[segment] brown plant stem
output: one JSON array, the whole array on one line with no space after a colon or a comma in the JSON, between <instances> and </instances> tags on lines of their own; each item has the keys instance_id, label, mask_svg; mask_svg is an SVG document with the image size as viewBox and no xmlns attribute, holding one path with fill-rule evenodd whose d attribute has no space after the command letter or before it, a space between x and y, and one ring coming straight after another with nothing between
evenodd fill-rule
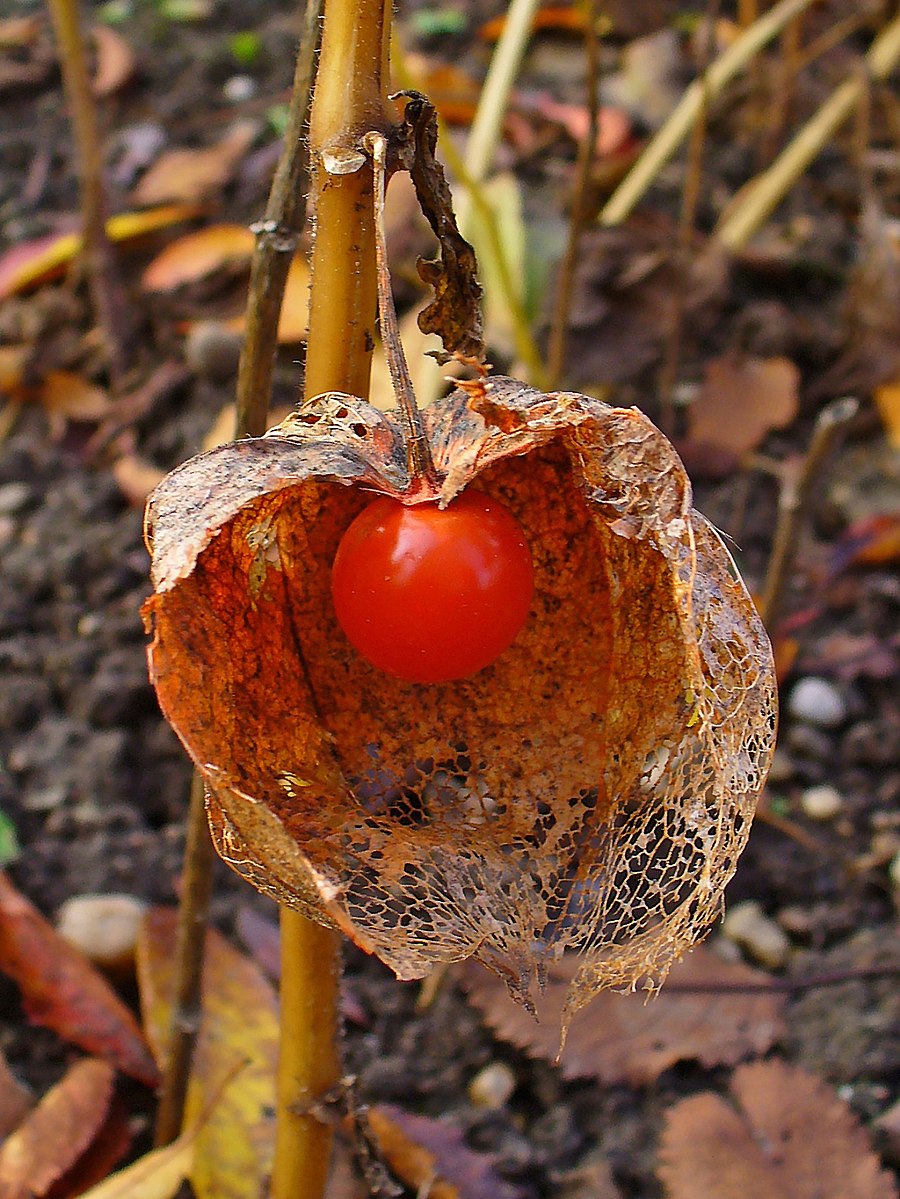
<instances>
[{"instance_id":1,"label":"brown plant stem","mask_svg":"<svg viewBox=\"0 0 900 1199\"><path fill-rule=\"evenodd\" d=\"M597 31L599 13L597 0L587 0L586 7L585 47L587 66L587 93L588 127L584 138L579 146L572 200L567 245L560 268L556 299L548 342L548 357L546 380L548 390L557 389L561 385L565 356L566 336L578 259L578 253L586 215L586 201L594 158L599 127L600 81L600 41Z\"/></svg>"},{"instance_id":2,"label":"brown plant stem","mask_svg":"<svg viewBox=\"0 0 900 1199\"><path fill-rule=\"evenodd\" d=\"M237 385L235 438L260 435L266 430L280 310L289 266L305 221L306 126L308 120L321 13L324 0L306 0L283 150L275 171L264 218L260 225L252 266L246 318L246 336L240 362ZM202 967L215 858L207 822L204 786L200 775L195 773L191 789L175 952L176 993L154 1137L157 1147L170 1143L181 1132L188 1081L200 1022Z\"/></svg>"},{"instance_id":3,"label":"brown plant stem","mask_svg":"<svg viewBox=\"0 0 900 1199\"><path fill-rule=\"evenodd\" d=\"M390 0L326 0L322 47L310 121L310 141L315 229L305 389L307 400L327 391L343 391L366 399L374 341L377 290L375 248L374 179L372 159L361 151L362 139L371 131L386 133L390 122L384 90L390 23ZM282 963L281 1032L277 1083L275 1152L270 1199L322 1199L327 1181L333 1130L321 1107L341 1083L338 1040L339 934L283 907L281 914Z\"/></svg>"},{"instance_id":4,"label":"brown plant stem","mask_svg":"<svg viewBox=\"0 0 900 1199\"><path fill-rule=\"evenodd\" d=\"M810 444L798 471L782 474L776 523L771 551L758 610L771 635L777 627L782 608L787 582L791 575L798 542L814 489L820 478L823 467L858 411L859 405L855 398L847 397L830 402L822 411L817 419Z\"/></svg>"},{"instance_id":5,"label":"brown plant stem","mask_svg":"<svg viewBox=\"0 0 900 1199\"><path fill-rule=\"evenodd\" d=\"M175 947L175 991L172 1010L172 1019L154 1132L154 1145L159 1147L169 1144L179 1136L182 1130L185 1102L193 1054L202 1016L201 982L215 855L206 817L204 785L200 774L195 772L192 782L187 822L182 884Z\"/></svg>"},{"instance_id":6,"label":"brown plant stem","mask_svg":"<svg viewBox=\"0 0 900 1199\"><path fill-rule=\"evenodd\" d=\"M127 369L125 315L127 311L112 249L106 231L106 204L101 143L98 128L95 99L92 91L79 12L79 0L47 0L58 46L64 88L69 106L77 156L80 185L81 220L84 243L81 260L86 275L95 317L104 337L112 392L120 392Z\"/></svg>"},{"instance_id":7,"label":"brown plant stem","mask_svg":"<svg viewBox=\"0 0 900 1199\"><path fill-rule=\"evenodd\" d=\"M306 220L307 129L324 0L306 0L283 147L274 175L264 218L253 227L257 238L251 269L246 317L246 330L237 379L235 438L261 435L265 430L270 401L280 313L288 272Z\"/></svg>"}]
</instances>

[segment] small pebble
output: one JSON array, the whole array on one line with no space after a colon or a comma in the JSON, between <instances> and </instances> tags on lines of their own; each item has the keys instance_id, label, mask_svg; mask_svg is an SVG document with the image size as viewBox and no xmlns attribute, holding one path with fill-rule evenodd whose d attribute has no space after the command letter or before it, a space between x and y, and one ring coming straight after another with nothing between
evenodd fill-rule
<instances>
[{"instance_id":1,"label":"small pebble","mask_svg":"<svg viewBox=\"0 0 900 1199\"><path fill-rule=\"evenodd\" d=\"M57 931L70 944L81 951L89 960L108 972L122 976L130 974L133 970L138 931L146 906L132 895L113 893L76 896L65 902L58 912Z\"/></svg>"},{"instance_id":2,"label":"small pebble","mask_svg":"<svg viewBox=\"0 0 900 1199\"><path fill-rule=\"evenodd\" d=\"M843 798L838 790L829 784L822 784L805 789L800 796L800 805L803 812L810 819L823 822L832 820L841 813L844 807Z\"/></svg>"},{"instance_id":3,"label":"small pebble","mask_svg":"<svg viewBox=\"0 0 900 1199\"><path fill-rule=\"evenodd\" d=\"M11 482L0 487L0 516L13 516L20 512L29 505L32 499L32 488L28 485L23 483Z\"/></svg>"},{"instance_id":4,"label":"small pebble","mask_svg":"<svg viewBox=\"0 0 900 1199\"><path fill-rule=\"evenodd\" d=\"M473 1077L468 1086L468 1095L474 1106L495 1110L502 1108L507 1102L516 1088L516 1077L511 1068L503 1062L495 1061L489 1063Z\"/></svg>"},{"instance_id":5,"label":"small pebble","mask_svg":"<svg viewBox=\"0 0 900 1199\"><path fill-rule=\"evenodd\" d=\"M840 689L828 680L820 677L810 676L798 681L791 691L788 702L789 713L797 720L823 729L834 729L843 724L848 714L846 703Z\"/></svg>"},{"instance_id":6,"label":"small pebble","mask_svg":"<svg viewBox=\"0 0 900 1199\"><path fill-rule=\"evenodd\" d=\"M185 345L185 356L188 364L196 374L213 382L224 382L236 376L242 345L242 337L217 321L204 321L194 326L188 335Z\"/></svg>"},{"instance_id":7,"label":"small pebble","mask_svg":"<svg viewBox=\"0 0 900 1199\"><path fill-rule=\"evenodd\" d=\"M223 95L228 102L236 104L248 101L256 95L257 89L256 81L251 76L244 74L238 74L229 78L223 85Z\"/></svg>"},{"instance_id":8,"label":"small pebble","mask_svg":"<svg viewBox=\"0 0 900 1199\"><path fill-rule=\"evenodd\" d=\"M722 928L723 935L742 947L750 956L769 969L778 969L786 963L790 952L790 943L787 936L775 921L766 916L757 901L745 901L729 909L723 921Z\"/></svg>"}]
</instances>

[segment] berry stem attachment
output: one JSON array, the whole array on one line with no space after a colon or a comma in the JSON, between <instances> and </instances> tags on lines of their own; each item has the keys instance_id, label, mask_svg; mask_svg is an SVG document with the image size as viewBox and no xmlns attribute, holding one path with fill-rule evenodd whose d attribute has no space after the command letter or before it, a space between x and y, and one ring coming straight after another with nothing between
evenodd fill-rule
<instances>
[{"instance_id":1,"label":"berry stem attachment","mask_svg":"<svg viewBox=\"0 0 900 1199\"><path fill-rule=\"evenodd\" d=\"M402 344L392 291L387 256L384 210L387 173L386 166L387 141L381 133L369 132L364 139L364 146L372 158L374 173L374 224L378 309L382 340L403 427L411 491L432 490L438 485L437 474L424 431L412 381Z\"/></svg>"}]
</instances>

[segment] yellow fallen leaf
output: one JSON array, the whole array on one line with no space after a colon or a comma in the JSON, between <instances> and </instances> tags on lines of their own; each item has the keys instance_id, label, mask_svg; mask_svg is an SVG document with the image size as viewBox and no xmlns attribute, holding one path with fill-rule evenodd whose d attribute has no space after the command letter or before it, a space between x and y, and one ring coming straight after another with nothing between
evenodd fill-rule
<instances>
[{"instance_id":1,"label":"yellow fallen leaf","mask_svg":"<svg viewBox=\"0 0 900 1199\"><path fill-rule=\"evenodd\" d=\"M203 982L203 1016L188 1096L186 1119L191 1120L216 1100L199 1135L190 1180L198 1199L243 1199L260 1191L271 1169L274 1138L275 1075L277 1060L278 1022L276 993L254 962L243 956L214 930L207 937ZM156 1055L161 1056L167 1041L174 981L175 912L156 908L146 916L138 941L138 973L146 1033Z\"/></svg>"},{"instance_id":2,"label":"yellow fallen leaf","mask_svg":"<svg viewBox=\"0 0 900 1199\"><path fill-rule=\"evenodd\" d=\"M83 242L81 233L72 232L49 235L13 246L0 257L0 301L55 277L74 259L81 249ZM198 215L202 210L197 204L169 204L146 210L123 213L109 218L106 224L107 236L114 242L128 241Z\"/></svg>"},{"instance_id":3,"label":"yellow fallen leaf","mask_svg":"<svg viewBox=\"0 0 900 1199\"><path fill-rule=\"evenodd\" d=\"M98 1185L83 1193L81 1199L171 1199L191 1172L199 1128L195 1126L181 1135L178 1139L167 1146L150 1152L131 1165L111 1175Z\"/></svg>"},{"instance_id":4,"label":"yellow fallen leaf","mask_svg":"<svg viewBox=\"0 0 900 1199\"><path fill-rule=\"evenodd\" d=\"M892 447L900 449L900 380L877 387L874 392L874 398L887 434L888 439Z\"/></svg>"},{"instance_id":5,"label":"yellow fallen leaf","mask_svg":"<svg viewBox=\"0 0 900 1199\"><path fill-rule=\"evenodd\" d=\"M172 242L153 259L144 271L141 282L144 290L155 292L172 290L179 286L197 281L230 263L249 261L255 245L255 236L247 226L235 224L219 224L185 235Z\"/></svg>"},{"instance_id":6,"label":"yellow fallen leaf","mask_svg":"<svg viewBox=\"0 0 900 1199\"><path fill-rule=\"evenodd\" d=\"M298 254L292 261L287 278L279 322L277 338L279 344L290 344L306 339L308 326L309 288L310 273L308 264L304 256ZM245 328L245 316L243 313L223 323L226 327L234 332L243 333Z\"/></svg>"}]
</instances>

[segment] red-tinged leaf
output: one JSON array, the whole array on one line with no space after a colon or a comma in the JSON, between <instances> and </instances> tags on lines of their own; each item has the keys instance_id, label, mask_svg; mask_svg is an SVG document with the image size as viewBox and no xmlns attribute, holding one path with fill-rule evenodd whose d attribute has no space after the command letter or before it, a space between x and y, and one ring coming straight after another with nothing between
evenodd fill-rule
<instances>
[{"instance_id":1,"label":"red-tinged leaf","mask_svg":"<svg viewBox=\"0 0 900 1199\"><path fill-rule=\"evenodd\" d=\"M850 567L860 565L885 565L900 560L900 513L886 513L867 517L855 522L845 530L835 550L831 564L831 574L836 574Z\"/></svg>"},{"instance_id":2,"label":"red-tinged leaf","mask_svg":"<svg viewBox=\"0 0 900 1199\"><path fill-rule=\"evenodd\" d=\"M166 246L150 263L143 273L141 282L144 290L152 292L166 292L201 279L236 262L240 263L249 262L255 243L255 236L247 226L235 224L219 224L187 234Z\"/></svg>"},{"instance_id":3,"label":"red-tinged leaf","mask_svg":"<svg viewBox=\"0 0 900 1199\"><path fill-rule=\"evenodd\" d=\"M785 996L758 990L769 981L768 976L741 963L727 963L701 945L672 967L668 982L657 997L648 1000L647 994L603 992L573 1019L559 1065L566 1078L594 1076L608 1083L626 1081L640 1086L654 1081L662 1072L681 1060L696 1060L708 1067L735 1063L745 1057L767 1051L782 1032L781 1012ZM558 1055L560 1014L577 961L571 957L549 966L547 984L537 1004L538 1022L513 1003L501 981L474 962L466 963L464 981L469 996L498 1035L534 1055L553 1061Z\"/></svg>"},{"instance_id":4,"label":"red-tinged leaf","mask_svg":"<svg viewBox=\"0 0 900 1199\"><path fill-rule=\"evenodd\" d=\"M0 1147L0 1195L5 1199L41 1199L49 1193L54 1184L72 1168L94 1139L105 1120L113 1092L114 1070L108 1063L97 1059L84 1059L72 1066L60 1082L48 1092L18 1128Z\"/></svg>"},{"instance_id":5,"label":"red-tinged leaf","mask_svg":"<svg viewBox=\"0 0 900 1199\"><path fill-rule=\"evenodd\" d=\"M132 1130L128 1112L123 1103L114 1096L104 1121L90 1145L80 1156L70 1170L60 1177L47 1193L46 1199L67 1199L81 1195L91 1187L103 1181L125 1156L132 1143Z\"/></svg>"},{"instance_id":6,"label":"red-tinged leaf","mask_svg":"<svg viewBox=\"0 0 900 1199\"><path fill-rule=\"evenodd\" d=\"M69 231L51 234L13 246L0 257L0 301L58 277L81 250L82 238L77 232ZM171 204L141 211L122 213L108 219L106 228L108 237L115 242L125 242L139 238L162 228L194 218L202 211L196 204Z\"/></svg>"},{"instance_id":7,"label":"red-tinged leaf","mask_svg":"<svg viewBox=\"0 0 900 1199\"><path fill-rule=\"evenodd\" d=\"M777 1060L746 1065L735 1071L731 1081L732 1103L711 1091L688 1098L668 1110L661 1144L659 1173L669 1199L747 1199L751 1196L765 1196L769 1199L897 1199L897 1188L879 1163L850 1108L819 1078Z\"/></svg>"},{"instance_id":8,"label":"red-tinged leaf","mask_svg":"<svg viewBox=\"0 0 900 1199\"><path fill-rule=\"evenodd\" d=\"M135 57L129 44L120 34L108 26L98 25L91 30L96 52L96 63L92 86L94 94L101 98L114 94L133 78L137 65Z\"/></svg>"},{"instance_id":9,"label":"red-tinged leaf","mask_svg":"<svg viewBox=\"0 0 900 1199\"><path fill-rule=\"evenodd\" d=\"M384 1159L396 1175L420 1194L424 1191L432 1199L522 1199L524 1191L501 1178L490 1155L469 1150L460 1128L448 1121L411 1114L391 1105L380 1105L368 1111L368 1123Z\"/></svg>"},{"instance_id":10,"label":"red-tinged leaf","mask_svg":"<svg viewBox=\"0 0 900 1199\"><path fill-rule=\"evenodd\" d=\"M10 976L20 988L25 1009L33 1022L51 1028L64 1039L109 1061L124 1073L150 1086L158 1083L158 1072L134 1016L103 977L75 950L64 941L41 915L12 885L4 874L0 873L0 970Z\"/></svg>"}]
</instances>

